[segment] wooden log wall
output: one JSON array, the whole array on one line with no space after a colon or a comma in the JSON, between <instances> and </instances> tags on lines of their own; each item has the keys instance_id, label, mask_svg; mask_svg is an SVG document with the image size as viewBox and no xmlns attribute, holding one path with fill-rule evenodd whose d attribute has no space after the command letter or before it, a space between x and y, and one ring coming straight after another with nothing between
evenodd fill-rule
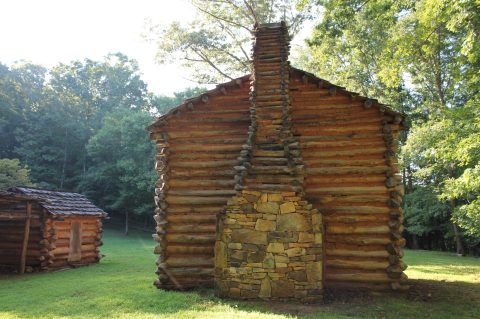
<instances>
[{"instance_id":1,"label":"wooden log wall","mask_svg":"<svg viewBox=\"0 0 480 319\"><path fill-rule=\"evenodd\" d=\"M234 81L212 92L203 95L196 100L187 103L174 113L166 116L166 121L152 128L151 138L155 140L157 149L156 162L156 169L159 176L155 192L157 229L154 238L158 243L155 252L158 256L156 263L158 267L157 274L160 278L154 283L157 287L167 289L181 289L193 287L213 286L214 252L216 216L235 193L234 166L238 165L238 159L242 146L246 142L248 127L250 123L249 108L249 85L248 76L241 80Z\"/></svg>"},{"instance_id":2,"label":"wooden log wall","mask_svg":"<svg viewBox=\"0 0 480 319\"><path fill-rule=\"evenodd\" d=\"M8 200L2 199L0 202L0 265L7 266L17 271L20 260L22 249L22 245L24 237L26 210L27 201L23 200ZM27 270L30 270L34 267L39 268L45 257L41 250L45 247L42 242L43 224L43 208L34 202L32 206L32 211L26 258L26 262Z\"/></svg>"},{"instance_id":3,"label":"wooden log wall","mask_svg":"<svg viewBox=\"0 0 480 319\"><path fill-rule=\"evenodd\" d=\"M44 240L49 243L47 247L48 251L47 258L43 264L50 269L59 268L68 266L72 263L76 265L88 264L97 262L101 259L100 250L102 243L102 222L100 218L87 216L74 216L55 219L50 218L45 221ZM71 223L78 220L81 224L81 258L79 261L69 262L71 230Z\"/></svg>"},{"instance_id":4,"label":"wooden log wall","mask_svg":"<svg viewBox=\"0 0 480 319\"><path fill-rule=\"evenodd\" d=\"M362 287L374 289L402 289L405 278L402 248L405 242L401 235L403 228L403 215L399 207L403 193L395 157L397 146L396 142L401 125L402 117L379 106L373 101L360 98L293 68L290 77L290 92L292 131L299 144L306 172L305 191L308 199L325 217L326 232L325 237L325 283L327 287ZM234 167L240 165L248 150L242 148L249 134L249 80L245 77L223 86L179 107L149 128L157 147L156 166L159 177L155 191L157 231L154 237L158 244L155 249L159 279L154 283L158 288L177 289L212 285L216 215L235 193ZM278 178L271 182L282 182Z\"/></svg>"},{"instance_id":5,"label":"wooden log wall","mask_svg":"<svg viewBox=\"0 0 480 319\"><path fill-rule=\"evenodd\" d=\"M401 260L404 241L401 236L403 219L400 204L403 190L395 158L397 147L396 141L402 120L400 116L374 105L372 101L350 96L313 78L299 72L292 71L291 79L292 129L299 141L306 169L305 189L308 200L323 214L326 231L325 236L326 259L325 278L327 287L363 287L377 289L401 289L406 276L402 273L406 267Z\"/></svg>"}]
</instances>

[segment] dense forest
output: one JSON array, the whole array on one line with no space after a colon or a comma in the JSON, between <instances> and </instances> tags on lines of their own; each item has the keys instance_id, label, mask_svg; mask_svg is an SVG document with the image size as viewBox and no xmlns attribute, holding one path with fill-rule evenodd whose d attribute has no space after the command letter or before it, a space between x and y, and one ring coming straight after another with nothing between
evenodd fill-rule
<instances>
[{"instance_id":1,"label":"dense forest","mask_svg":"<svg viewBox=\"0 0 480 319\"><path fill-rule=\"evenodd\" d=\"M406 193L403 204L408 245L413 248L449 250L462 254L480 252L480 3L475 0L374 0L351 0L283 1L276 5L269 1L211 1L193 0L193 4L198 10L197 18L188 24L174 23L168 26L151 27L150 39L158 44L158 62L183 61L183 67L191 70L200 84L219 83L249 72L250 29L253 23L287 20L294 35L308 19L316 23L303 48L293 48L292 64L355 92L375 98L406 114L410 124L400 141L400 158ZM153 147L144 128L152 119L187 98L202 92L202 88L187 89L172 97L156 96L149 92L136 62L119 53L106 56L102 61L83 60L59 65L49 70L30 63L19 63L9 66L0 64L0 189L19 184L77 191L85 194L114 216L141 216L148 224L153 213L152 197L155 178L153 167Z\"/></svg>"},{"instance_id":2,"label":"dense forest","mask_svg":"<svg viewBox=\"0 0 480 319\"><path fill-rule=\"evenodd\" d=\"M2 135L0 142L0 190L19 185L32 186L49 189L59 189L83 193L114 216L131 214L131 218L149 223L154 207L152 196L156 175L154 171L154 147L144 129L155 117L189 97L202 92L201 88L187 89L183 92L175 93L174 97L156 96L148 91L136 62L121 53L107 55L103 61L84 60L58 65L49 70L39 65L22 62L9 66L0 64L0 131Z\"/></svg>"}]
</instances>

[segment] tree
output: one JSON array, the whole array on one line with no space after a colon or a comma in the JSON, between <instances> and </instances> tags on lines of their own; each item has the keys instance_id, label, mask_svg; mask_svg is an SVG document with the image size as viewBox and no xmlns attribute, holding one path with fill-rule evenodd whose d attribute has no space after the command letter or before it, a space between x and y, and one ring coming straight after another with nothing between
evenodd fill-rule
<instances>
[{"instance_id":1,"label":"tree","mask_svg":"<svg viewBox=\"0 0 480 319\"><path fill-rule=\"evenodd\" d=\"M155 182L157 178L154 168L154 146L145 131L145 127L152 121L151 115L140 110L116 109L106 115L102 128L90 140L87 147L88 153L92 160L92 164L81 184L79 189L101 207L115 214L125 215L126 225L126 233L128 233L128 213L150 217L154 209L153 196Z\"/></svg>"},{"instance_id":2,"label":"tree","mask_svg":"<svg viewBox=\"0 0 480 319\"><path fill-rule=\"evenodd\" d=\"M38 108L41 98L45 82L46 68L26 62L15 63L12 67L8 67L0 63L0 133L2 137L0 140L0 157L4 157L11 158L16 156L14 149L19 145L14 133L15 129L26 126L26 118L30 112Z\"/></svg>"},{"instance_id":3,"label":"tree","mask_svg":"<svg viewBox=\"0 0 480 319\"><path fill-rule=\"evenodd\" d=\"M29 171L28 167L24 166L22 167L18 159L0 159L0 191L5 190L11 187L20 186L34 186L30 180L29 175Z\"/></svg>"},{"instance_id":4,"label":"tree","mask_svg":"<svg viewBox=\"0 0 480 319\"><path fill-rule=\"evenodd\" d=\"M197 8L197 18L186 25L175 22L164 28L158 25L151 26L149 36L150 40L155 42L158 48L156 60L160 63L169 63L173 61L181 61L183 66L191 72L193 78L200 83L219 83L230 80L250 72L250 52L251 31L255 23L266 23L284 20L290 25L290 34L295 34L305 20L311 17L311 5L307 3L298 11L295 0L274 1L262 0L257 1L247 0L228 0L224 1L192 0L191 3Z\"/></svg>"},{"instance_id":5,"label":"tree","mask_svg":"<svg viewBox=\"0 0 480 319\"><path fill-rule=\"evenodd\" d=\"M83 61L74 61L69 64L59 64L49 72L48 81L43 87L40 101L36 107L26 114L24 124L17 128L14 134L18 144L14 151L30 166L32 171L32 178L45 188L75 190L86 174L90 161L87 154L86 147L89 140L101 127L105 114L117 108L147 110L152 109L151 96L147 90L146 83L140 78L141 74L136 61L128 59L125 55L118 53L109 55L102 61L95 61L87 59Z\"/></svg>"},{"instance_id":6,"label":"tree","mask_svg":"<svg viewBox=\"0 0 480 319\"><path fill-rule=\"evenodd\" d=\"M448 218L452 220L452 228L455 235L456 249L459 254L463 253L462 233L458 226L462 227L473 240L480 239L480 234L478 224L480 217L478 206L480 195L480 178L478 174L480 165L480 127L478 119L480 112L480 106L476 106L447 111L441 119L433 119L424 124L420 124L413 127L406 144L402 150L402 162L413 167L412 175L416 184L423 188L428 187L439 203L448 204ZM426 208L422 211L408 211L415 205L405 206L407 222L409 217L420 214L426 215L430 214Z\"/></svg>"},{"instance_id":7,"label":"tree","mask_svg":"<svg viewBox=\"0 0 480 319\"><path fill-rule=\"evenodd\" d=\"M174 97L162 95L156 96L152 99L153 109L154 107L154 113L158 115L162 115L166 113L171 109L179 105L184 101L188 99L199 95L205 92L208 89L201 87L195 87L191 88L187 88L183 91L179 92L174 92Z\"/></svg>"},{"instance_id":8,"label":"tree","mask_svg":"<svg viewBox=\"0 0 480 319\"><path fill-rule=\"evenodd\" d=\"M480 96L478 86L480 71L480 61L478 32L480 24L480 8L477 0L456 1L428 0L415 1L405 0L400 1L386 0L375 1L355 0L321 0L313 1L323 9L324 15L308 42L309 48L300 61L305 68L349 89L376 98L407 114L413 129L402 136L402 156L403 174L406 181L405 213L407 229L411 234L421 236L437 232L441 219L445 218L456 244L458 253L462 251L462 227L470 237L476 234L475 226L478 192L476 180L476 167L478 160L472 155L467 162L461 155L477 149L478 124L474 119L478 118Z\"/></svg>"}]
</instances>

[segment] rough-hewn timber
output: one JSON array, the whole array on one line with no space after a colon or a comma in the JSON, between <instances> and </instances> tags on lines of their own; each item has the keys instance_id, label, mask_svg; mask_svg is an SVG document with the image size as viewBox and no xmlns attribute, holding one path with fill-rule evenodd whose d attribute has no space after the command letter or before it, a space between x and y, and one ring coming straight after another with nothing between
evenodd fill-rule
<instances>
[{"instance_id":1,"label":"rough-hewn timber","mask_svg":"<svg viewBox=\"0 0 480 319\"><path fill-rule=\"evenodd\" d=\"M257 177L250 177L243 186L263 187L266 192L274 185L289 183L292 175L301 170L306 173L298 177L308 200L324 217L325 229L325 283L327 287L363 287L375 289L402 289L405 280L402 247L403 216L399 206L404 192L396 163L397 139L403 124L403 116L373 100L361 97L303 71L290 67L289 87L291 130L293 137L291 145L286 145L294 157L301 154L302 158L295 163L284 158L284 149L274 148L257 150L254 164L244 160L252 152L246 142L254 132L250 126L249 75L227 83L199 97L189 100L161 118L148 128L157 145L157 170L160 176L156 191L156 210L157 232L154 236L158 243L154 253L160 254L157 260L159 278L156 282L157 287L178 289L212 285L216 216L240 186L236 173L249 170L256 172ZM270 109L272 117L259 119L258 123L268 131L282 123L274 117L276 110L282 113L281 101L273 96L271 90L276 90L272 81L280 78L268 68L261 66L259 70L271 79L260 80L262 99L257 100L258 106ZM296 185L290 185L281 191L295 192L301 189Z\"/></svg>"}]
</instances>

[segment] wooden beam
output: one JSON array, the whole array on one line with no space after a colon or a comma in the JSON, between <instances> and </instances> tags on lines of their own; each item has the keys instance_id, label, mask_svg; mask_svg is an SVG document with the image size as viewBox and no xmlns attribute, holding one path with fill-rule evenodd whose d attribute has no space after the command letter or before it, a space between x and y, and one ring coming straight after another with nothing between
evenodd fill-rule
<instances>
[{"instance_id":1,"label":"wooden beam","mask_svg":"<svg viewBox=\"0 0 480 319\"><path fill-rule=\"evenodd\" d=\"M28 244L30 229L30 224L32 209L32 204L29 200L27 203L26 210L26 219L25 223L23 240L22 247L20 263L19 268L19 274L24 274L25 270L27 253Z\"/></svg>"}]
</instances>

